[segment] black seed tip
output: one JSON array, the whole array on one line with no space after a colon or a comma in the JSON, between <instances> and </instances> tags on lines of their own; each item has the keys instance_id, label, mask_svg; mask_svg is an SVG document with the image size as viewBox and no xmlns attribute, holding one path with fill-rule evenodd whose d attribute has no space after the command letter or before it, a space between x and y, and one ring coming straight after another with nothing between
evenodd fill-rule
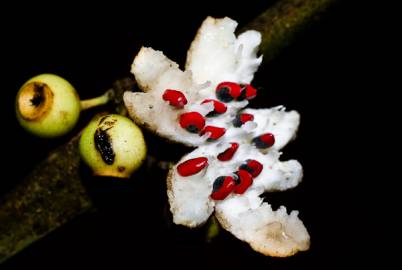
<instances>
[{"instance_id":1,"label":"black seed tip","mask_svg":"<svg viewBox=\"0 0 402 270\"><path fill-rule=\"evenodd\" d=\"M264 149L269 147L269 145L264 142L259 138L261 137L257 137L253 139L252 142L256 147L260 149Z\"/></svg>"},{"instance_id":2,"label":"black seed tip","mask_svg":"<svg viewBox=\"0 0 402 270\"><path fill-rule=\"evenodd\" d=\"M236 115L236 116L232 123L233 123L234 127L241 127L243 124L240 119L240 114Z\"/></svg>"},{"instance_id":3,"label":"black seed tip","mask_svg":"<svg viewBox=\"0 0 402 270\"><path fill-rule=\"evenodd\" d=\"M214 117L220 114L218 113L214 110L212 111L211 111L207 114L204 116L209 117Z\"/></svg>"},{"instance_id":4,"label":"black seed tip","mask_svg":"<svg viewBox=\"0 0 402 270\"><path fill-rule=\"evenodd\" d=\"M216 178L213 184L213 192L215 192L219 190L223 184L224 180L225 180L226 176L221 176L217 178Z\"/></svg>"},{"instance_id":5,"label":"black seed tip","mask_svg":"<svg viewBox=\"0 0 402 270\"><path fill-rule=\"evenodd\" d=\"M216 95L219 100L226 103L229 102L230 102L234 99L233 98L230 94L230 89L226 87L222 87L216 91Z\"/></svg>"},{"instance_id":6,"label":"black seed tip","mask_svg":"<svg viewBox=\"0 0 402 270\"><path fill-rule=\"evenodd\" d=\"M254 170L245 163L246 164L242 164L239 168L239 169L244 170L250 173L251 174L253 174Z\"/></svg>"},{"instance_id":7,"label":"black seed tip","mask_svg":"<svg viewBox=\"0 0 402 270\"><path fill-rule=\"evenodd\" d=\"M186 130L191 133L198 133L199 131L199 129L194 125L188 125L190 126L186 127Z\"/></svg>"}]
</instances>

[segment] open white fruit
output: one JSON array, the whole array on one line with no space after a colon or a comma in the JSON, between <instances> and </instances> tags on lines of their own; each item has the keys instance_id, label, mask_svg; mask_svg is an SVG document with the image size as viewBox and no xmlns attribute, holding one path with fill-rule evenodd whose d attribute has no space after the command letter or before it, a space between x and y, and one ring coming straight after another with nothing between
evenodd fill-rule
<instances>
[{"instance_id":1,"label":"open white fruit","mask_svg":"<svg viewBox=\"0 0 402 270\"><path fill-rule=\"evenodd\" d=\"M169 202L175 223L191 227L202 225L214 212L222 226L238 238L249 243L253 249L266 255L284 257L309 248L310 237L303 224L297 216L297 210L288 214L283 206L274 212L267 202L262 202L261 194L268 191L280 191L295 187L302 180L302 167L296 160L280 161L280 149L295 137L299 123L299 114L295 111L286 112L283 106L266 109L243 109L248 103L248 86L263 58L256 55L261 39L260 33L253 31L244 32L236 38L234 33L237 23L229 18L217 19L208 17L203 23L188 53L185 71L180 70L177 64L166 57L162 52L143 47L134 60L131 70L144 93L125 92L124 100L130 115L137 123L170 140L198 148L185 156L170 170L167 180ZM167 98L167 89L179 90L181 94L178 99L176 91L169 93L177 98L173 101ZM219 99L219 110L211 100ZM216 193L224 187L231 192ZM257 174L255 169L249 169L254 166L260 166ZM229 157L226 155L229 148L233 150ZM241 121L236 127L235 121ZM246 118L240 118L239 113ZM246 179L249 183L244 186ZM214 112L214 117L209 116Z\"/></svg>"}]
</instances>

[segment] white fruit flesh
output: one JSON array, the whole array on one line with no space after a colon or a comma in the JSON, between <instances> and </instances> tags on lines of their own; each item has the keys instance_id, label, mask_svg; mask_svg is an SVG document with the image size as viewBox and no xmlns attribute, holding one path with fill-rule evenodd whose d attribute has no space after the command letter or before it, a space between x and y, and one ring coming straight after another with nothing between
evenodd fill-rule
<instances>
[{"instance_id":1,"label":"white fruit flesh","mask_svg":"<svg viewBox=\"0 0 402 270\"><path fill-rule=\"evenodd\" d=\"M281 257L289 256L301 251L308 250L310 243L310 237L302 222L297 216L299 212L293 211L288 215L285 207L281 206L278 210L274 211L268 203L263 203L261 199L257 197L254 190L249 190L240 198L229 198L218 203L216 207L216 215L223 227L231 232L238 238L249 243L253 249L267 255Z\"/></svg>"},{"instance_id":2,"label":"white fruit flesh","mask_svg":"<svg viewBox=\"0 0 402 270\"><path fill-rule=\"evenodd\" d=\"M132 71L140 87L145 93L136 93L126 92L123 97L131 117L138 123L149 127L163 137L192 146L197 146L205 144L205 138L188 132L178 125L178 116L184 112L197 111L205 115L212 110L211 104L200 105L204 99L216 99L215 88L221 81L230 81L242 83L250 83L256 70L262 61L262 57L257 58L256 52L261 41L261 34L255 31L248 31L242 34L237 39L234 33L237 23L229 18L215 19L208 17L202 25L188 53L186 71L181 71L176 63L164 56L162 52L143 47L135 58L132 67ZM210 125L229 129L233 126L231 122L238 110L247 106L248 101L226 103L228 110L224 115L206 119L206 125ZM163 93L167 89L173 89L183 91L188 101L188 105L182 110L173 109L162 97Z\"/></svg>"},{"instance_id":3,"label":"white fruit flesh","mask_svg":"<svg viewBox=\"0 0 402 270\"><path fill-rule=\"evenodd\" d=\"M236 37L234 32L238 23L228 18L216 19L208 17L203 23L190 47L187 57L186 70L191 70L193 74L193 79L198 83L203 83L210 80L215 87L219 83L225 81L231 81L245 84L251 82L254 74L257 70L262 61L262 57L257 58L256 54L262 37L258 31L248 31Z\"/></svg>"},{"instance_id":4,"label":"white fruit flesh","mask_svg":"<svg viewBox=\"0 0 402 270\"><path fill-rule=\"evenodd\" d=\"M190 133L180 127L178 119L183 112L196 111L205 115L213 109L210 103L199 105L204 99L216 99L215 89L218 84L224 81L230 81L244 84L250 83L263 58L255 55L262 38L257 31L248 31L236 37L234 33L237 23L229 18L215 19L209 17L203 23L187 55L186 71L181 71L176 63L170 60L161 53L150 48L142 48L133 63L132 70L140 87L145 93L125 93L124 100L131 116L136 122L149 128L163 137L192 146L199 146L194 150L183 157L178 164L192 158L207 157L209 165L197 174L185 177L179 175L176 166L170 170L168 177L168 196L175 223L191 227L195 227L204 223L214 211L225 229L229 230L238 238L249 243L254 249L264 254L274 256L289 256L300 250L306 250L309 246L309 236L303 224L297 217L297 211L287 215L285 207L273 212L268 203L262 203L260 196L263 192L270 191L284 190L295 187L301 180L303 174L301 164L294 160L279 161L280 154L279 150L295 137L299 123L299 114L295 111L286 112L283 106L267 109L246 109L242 112L253 114L255 119L239 128L233 127L233 120L241 108L247 107L248 101L224 103L228 108L227 113L211 118L206 118L206 124L227 129L225 135L215 142L206 142L206 137ZM253 183L243 195L231 194L223 201L214 201L210 197L214 180L220 176L231 175L248 159L258 160L264 166L261 174L254 178ZM163 92L167 89L181 90L187 96L188 104L182 109L175 109L162 99ZM258 149L251 143L253 138L267 132L275 135L275 146L264 150ZM229 147L231 142L238 142L240 146L231 160L222 162L217 159L217 155Z\"/></svg>"},{"instance_id":5,"label":"white fruit flesh","mask_svg":"<svg viewBox=\"0 0 402 270\"><path fill-rule=\"evenodd\" d=\"M283 190L294 187L301 181L302 175L302 167L297 161L293 160L282 162L279 161L280 153L274 148L265 153L249 143L253 135L254 131L249 133L243 128L238 128L237 135L232 137L233 141L219 141L198 148L183 157L178 164L190 159L200 157L208 157L208 167L199 173L189 177L182 177L177 172L177 164L172 170L172 176L175 181L172 181L171 189L168 193L171 207L175 209L174 214L174 220L177 224L197 226L205 222L213 211L214 201L209 197L212 191L212 186L215 179L220 176L229 175L233 174L247 159L253 159L263 164L264 168L259 176L255 177L253 185L249 189L255 189L260 191L257 196L266 191ZM251 109L247 111L251 113L261 112L262 116L271 116L271 122L265 126L257 124L257 127L261 126L270 128L258 130L262 133L269 131L273 133L277 139L284 145L295 135L299 121L298 113L294 111L286 112L277 108L272 109L254 110ZM217 155L229 147L230 142L235 142L239 143L239 147L232 159L228 161L222 162L217 159ZM240 195L230 195L238 197ZM187 203L191 200L191 204Z\"/></svg>"}]
</instances>

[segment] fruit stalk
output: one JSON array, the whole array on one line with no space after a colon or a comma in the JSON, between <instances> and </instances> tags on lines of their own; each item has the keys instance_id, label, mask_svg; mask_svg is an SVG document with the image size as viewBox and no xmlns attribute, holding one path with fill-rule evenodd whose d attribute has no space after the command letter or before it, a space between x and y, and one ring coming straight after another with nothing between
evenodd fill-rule
<instances>
[{"instance_id":1,"label":"fruit stalk","mask_svg":"<svg viewBox=\"0 0 402 270\"><path fill-rule=\"evenodd\" d=\"M32 243L79 215L94 208L90 198L85 191L79 171L80 157L78 150L79 134L70 141L48 155L47 159L40 163L25 180L0 202L0 264ZM312 22L336 0L280 0L277 4L263 13L241 30L254 29L262 33L261 51L264 55L264 63L268 62L278 55L280 51L292 42L300 31ZM132 89L134 85L131 79L127 78L115 83L113 87L114 111L123 115L127 113L123 104L122 97L123 91Z\"/></svg>"},{"instance_id":2,"label":"fruit stalk","mask_svg":"<svg viewBox=\"0 0 402 270\"><path fill-rule=\"evenodd\" d=\"M81 110L85 110L88 109L101 105L103 105L109 102L113 97L114 93L113 89L110 89L107 91L102 95L101 96L85 100L80 100Z\"/></svg>"}]
</instances>

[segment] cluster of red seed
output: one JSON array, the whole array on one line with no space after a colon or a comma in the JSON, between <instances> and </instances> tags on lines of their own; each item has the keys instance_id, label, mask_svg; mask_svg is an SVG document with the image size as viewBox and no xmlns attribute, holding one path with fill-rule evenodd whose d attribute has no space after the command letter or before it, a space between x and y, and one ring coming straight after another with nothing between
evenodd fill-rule
<instances>
[{"instance_id":1,"label":"cluster of red seed","mask_svg":"<svg viewBox=\"0 0 402 270\"><path fill-rule=\"evenodd\" d=\"M242 194L253 184L253 179L259 175L263 169L263 165L259 162L255 160L250 159L240 166L236 172L231 176L221 176L215 179L213 186L213 190L211 196L212 199L217 200L224 200L232 191L236 194ZM205 168L208 164L208 159L205 157L200 157L196 158L190 159L178 165L177 170L180 175L185 177L193 175L199 172ZM228 149L233 149L232 147Z\"/></svg>"},{"instance_id":2,"label":"cluster of red seed","mask_svg":"<svg viewBox=\"0 0 402 270\"><path fill-rule=\"evenodd\" d=\"M237 169L232 176L221 176L215 179L211 196L212 199L217 200L224 200L229 194L233 192L236 194L242 194L253 184L253 179L259 175L263 169L263 165L259 162L255 160L249 159ZM186 177L196 174L205 168L208 164L208 159L205 157L197 157L183 162L176 167L179 175ZM239 143L232 142L229 147L217 155L217 159L223 162L226 161L231 160L239 147ZM274 138L270 133L268 133L258 137L265 137Z\"/></svg>"},{"instance_id":3,"label":"cluster of red seed","mask_svg":"<svg viewBox=\"0 0 402 270\"><path fill-rule=\"evenodd\" d=\"M201 102L200 104L213 103L214 109L205 116L208 117L214 117L222 114L227 111L227 107L224 103L230 102L234 100L239 101L246 99L251 99L255 97L257 92L255 88L250 85L245 85L243 86L239 84L231 82L221 82L216 88L216 95L219 100L211 99L207 99ZM192 133L199 133L201 136L207 133L209 134L208 140L211 141L217 140L225 134L226 130L225 128L213 126L205 126L205 118L198 112L187 112L180 115L179 119L179 123L181 127ZM172 107L179 109L183 109L187 102L185 95L181 91L169 89L166 89L162 97L166 102L167 100ZM234 121L234 126L239 127L247 121L251 121L255 118L250 114L240 114Z\"/></svg>"},{"instance_id":4,"label":"cluster of red seed","mask_svg":"<svg viewBox=\"0 0 402 270\"><path fill-rule=\"evenodd\" d=\"M215 200L223 200L231 193L242 194L252 185L253 179L261 173L263 166L259 161L249 159L236 170L231 176L221 176L215 179L211 198ZM214 110L208 113L205 117L213 117L225 113L227 109L226 103L233 101L241 101L245 99L249 100L255 98L257 92L255 88L250 85L242 85L231 82L222 82L216 88L216 95L219 100L207 99L200 103L203 104L212 102ZM213 126L205 126L205 118L198 112L187 112L180 115L179 123L181 127L192 133L199 133L201 136L209 132L209 141L217 140L225 134L226 130L225 128ZM205 157L197 157L183 162L176 167L179 175L186 177L196 174L205 168L208 164L208 159ZM163 99L169 102L170 105L178 109L182 109L187 104L187 100L184 94L180 91L168 89L163 93ZM272 146L275 141L274 135L270 133L266 133L254 138L251 142L258 148L267 148ZM217 159L221 161L226 161L231 160L239 147L238 142L232 142L227 149L217 155ZM234 127L240 127L247 122L254 120L254 115L246 113L239 113L233 121Z\"/></svg>"},{"instance_id":5,"label":"cluster of red seed","mask_svg":"<svg viewBox=\"0 0 402 270\"><path fill-rule=\"evenodd\" d=\"M263 169L263 165L259 162L255 160L250 159L240 166L237 171L230 176L221 176L215 179L213 185L213 189L211 194L211 198L215 200L222 200L226 198L232 192L236 194L242 194L253 184L253 179L259 175Z\"/></svg>"}]
</instances>

